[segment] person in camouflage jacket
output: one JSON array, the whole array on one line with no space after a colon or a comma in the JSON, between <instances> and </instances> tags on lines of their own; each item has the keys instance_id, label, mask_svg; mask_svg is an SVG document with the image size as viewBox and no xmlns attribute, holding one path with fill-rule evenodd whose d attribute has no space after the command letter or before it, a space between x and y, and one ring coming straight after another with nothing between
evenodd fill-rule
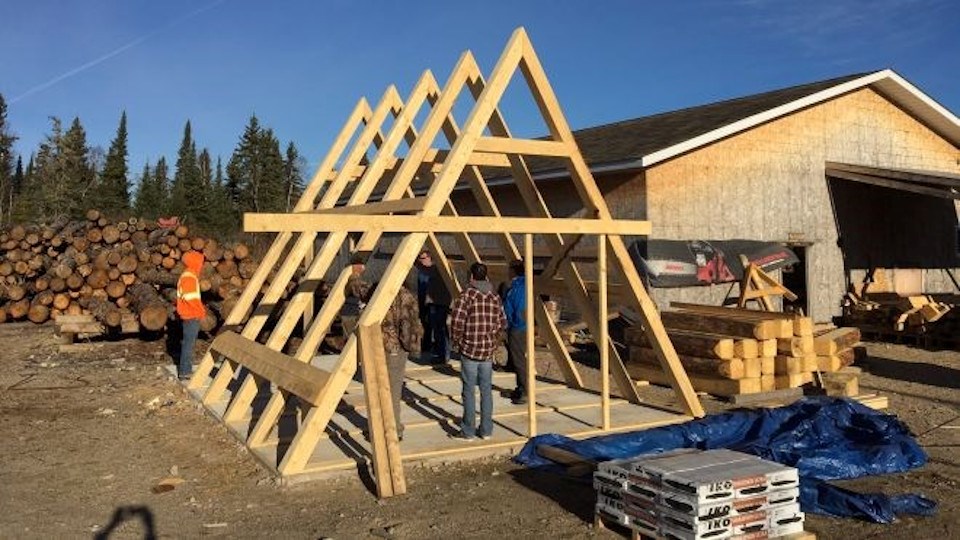
<instances>
[{"instance_id":1,"label":"person in camouflage jacket","mask_svg":"<svg viewBox=\"0 0 960 540\"><path fill-rule=\"evenodd\" d=\"M402 285L396 297L388 310L381 325L384 343L391 395L398 436L402 441L403 435L403 425L400 419L400 407L406 363L410 355L419 355L423 330L420 320L417 298L413 295L407 287Z\"/></svg>"}]
</instances>

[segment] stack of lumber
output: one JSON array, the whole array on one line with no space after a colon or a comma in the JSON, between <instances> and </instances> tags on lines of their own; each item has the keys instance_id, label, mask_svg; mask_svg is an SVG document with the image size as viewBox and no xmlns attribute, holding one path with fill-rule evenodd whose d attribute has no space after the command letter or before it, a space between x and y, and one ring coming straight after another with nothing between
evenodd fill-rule
<instances>
[{"instance_id":1,"label":"stack of lumber","mask_svg":"<svg viewBox=\"0 0 960 540\"><path fill-rule=\"evenodd\" d=\"M956 305L955 296L949 295L938 297L930 295L905 295L889 292L870 292L860 295L851 291L846 297L844 308L844 325L859 327L864 332L874 334L881 338L898 337L921 337L937 340L955 342L955 337L960 329L960 313L953 309Z\"/></svg>"},{"instance_id":2,"label":"stack of lumber","mask_svg":"<svg viewBox=\"0 0 960 540\"><path fill-rule=\"evenodd\" d=\"M216 240L190 234L188 227L181 225L164 228L151 221L135 218L119 221L110 220L96 210L89 210L84 220L74 221L63 219L47 224L15 225L0 232L0 322L27 319L38 324L62 315L78 316L88 314L105 328L119 328L133 317L142 329L158 332L164 328L173 309L177 279L182 270L181 255L190 250L201 251L209 262L200 277L209 315L201 327L206 331L213 331L233 304L258 266L243 243L221 246Z\"/></svg>"},{"instance_id":3,"label":"stack of lumber","mask_svg":"<svg viewBox=\"0 0 960 540\"><path fill-rule=\"evenodd\" d=\"M682 303L672 303L674 310L661 313L663 323L695 390L721 396L731 396L798 387L813 381L813 374L818 368L812 319L798 315L734 308ZM629 348L628 370L633 377L659 384L670 383L642 328L635 326L626 331L625 340Z\"/></svg>"},{"instance_id":4,"label":"stack of lumber","mask_svg":"<svg viewBox=\"0 0 960 540\"><path fill-rule=\"evenodd\" d=\"M818 370L825 373L836 372L846 367L851 366L856 358L856 352L854 348L860 343L861 333L859 329L854 327L841 327L818 331L814 337L814 347L817 357Z\"/></svg>"}]
</instances>

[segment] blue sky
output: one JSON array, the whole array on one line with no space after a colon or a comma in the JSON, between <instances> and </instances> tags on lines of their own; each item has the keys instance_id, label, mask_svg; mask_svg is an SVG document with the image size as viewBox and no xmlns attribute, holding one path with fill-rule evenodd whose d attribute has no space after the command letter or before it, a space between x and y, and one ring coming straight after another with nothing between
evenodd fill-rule
<instances>
[{"instance_id":1,"label":"blue sky","mask_svg":"<svg viewBox=\"0 0 960 540\"><path fill-rule=\"evenodd\" d=\"M312 168L322 158L359 96L375 102L390 83L405 96L424 69L431 69L442 84L462 51L472 49L487 74L515 26L526 26L572 127L576 129L864 71L892 68L955 114L960 112L960 2L953 0L818 0L642 1L638 0L550 1L381 1L127 0L4 0L0 13L0 91L8 102L8 120L25 161L50 129L49 116L59 116L66 124L79 115L91 145L108 148L123 109L128 114L130 176L162 155L174 161L186 120L191 120L196 143L227 161L252 113L285 143L293 140ZM543 133L533 110L517 106L504 112L515 133L531 136Z\"/></svg>"}]
</instances>

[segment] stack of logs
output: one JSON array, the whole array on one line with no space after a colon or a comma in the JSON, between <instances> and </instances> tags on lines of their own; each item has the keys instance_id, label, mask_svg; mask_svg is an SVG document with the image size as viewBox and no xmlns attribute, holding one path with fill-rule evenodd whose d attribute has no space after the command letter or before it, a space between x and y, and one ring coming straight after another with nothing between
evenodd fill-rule
<instances>
[{"instance_id":1,"label":"stack of logs","mask_svg":"<svg viewBox=\"0 0 960 540\"><path fill-rule=\"evenodd\" d=\"M0 233L0 322L27 319L38 324L62 314L73 315L90 314L106 328L118 328L123 320L134 316L143 330L156 331L163 330L174 309L177 279L182 268L181 255L190 250L201 251L207 261L200 281L209 313L201 325L205 331L212 331L230 310L257 266L245 245L240 243L222 246L215 240L191 235L187 226L160 227L154 222L136 218L113 222L96 210L89 210L84 221L61 220L47 225L16 225Z\"/></svg>"},{"instance_id":2,"label":"stack of logs","mask_svg":"<svg viewBox=\"0 0 960 540\"><path fill-rule=\"evenodd\" d=\"M672 303L674 310L661 313L663 323L695 390L721 396L749 394L798 387L814 381L814 373L823 367L833 367L834 363L846 365L852 338L859 342L859 334L848 336L846 332L824 336L822 348L818 347L812 319L800 315L683 303ZM642 328L635 326L627 329L625 339L629 349L628 371L633 378L667 385L670 381L663 372L658 358Z\"/></svg>"}]
</instances>

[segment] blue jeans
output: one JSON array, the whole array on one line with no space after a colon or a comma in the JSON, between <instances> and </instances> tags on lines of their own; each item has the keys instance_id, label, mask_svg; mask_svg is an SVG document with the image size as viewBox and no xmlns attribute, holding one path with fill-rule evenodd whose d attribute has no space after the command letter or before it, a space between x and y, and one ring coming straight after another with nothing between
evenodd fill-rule
<instances>
[{"instance_id":1,"label":"blue jeans","mask_svg":"<svg viewBox=\"0 0 960 540\"><path fill-rule=\"evenodd\" d=\"M178 369L178 375L182 378L190 376L193 370L192 362L193 362L194 349L200 326L200 319L186 319L182 321L182 337L180 355Z\"/></svg>"},{"instance_id":2,"label":"blue jeans","mask_svg":"<svg viewBox=\"0 0 960 540\"><path fill-rule=\"evenodd\" d=\"M468 437L477 436L487 436L492 434L492 410L493 406L492 391L492 361L476 361L463 356L461 362L462 397L464 411L461 426L462 433ZM480 401L481 419L479 431L476 430L476 409L474 388L478 385L480 389Z\"/></svg>"},{"instance_id":3,"label":"blue jeans","mask_svg":"<svg viewBox=\"0 0 960 540\"><path fill-rule=\"evenodd\" d=\"M428 304L429 319L432 338L432 352L436 359L445 361L449 359L448 331L447 324L447 319L449 312L449 306L433 304Z\"/></svg>"}]
</instances>

